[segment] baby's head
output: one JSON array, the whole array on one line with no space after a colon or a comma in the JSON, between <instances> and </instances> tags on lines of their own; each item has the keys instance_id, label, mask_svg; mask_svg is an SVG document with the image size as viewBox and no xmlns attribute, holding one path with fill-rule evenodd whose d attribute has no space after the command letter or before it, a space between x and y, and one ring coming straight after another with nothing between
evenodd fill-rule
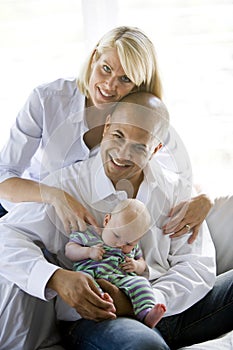
<instances>
[{"instance_id":1,"label":"baby's head","mask_svg":"<svg viewBox=\"0 0 233 350\"><path fill-rule=\"evenodd\" d=\"M102 238L105 243L106 244L112 247L117 247L121 248L124 253L129 253L138 242L143 235L147 232L150 226L150 222L151 220L150 215L146 207L143 203L136 199L126 199L118 204L110 214L106 214L104 220L104 228L102 232Z\"/></svg>"}]
</instances>

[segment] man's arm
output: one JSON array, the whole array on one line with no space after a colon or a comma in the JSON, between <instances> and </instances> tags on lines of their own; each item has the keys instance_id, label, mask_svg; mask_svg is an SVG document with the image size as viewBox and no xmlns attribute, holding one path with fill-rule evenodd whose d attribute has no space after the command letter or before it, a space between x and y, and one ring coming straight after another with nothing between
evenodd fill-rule
<instances>
[{"instance_id":1,"label":"man's arm","mask_svg":"<svg viewBox=\"0 0 233 350\"><path fill-rule=\"evenodd\" d=\"M0 274L26 292L41 299L46 299L45 292L45 287L48 280L58 268L58 266L52 265L45 259L41 250L34 242L39 241L43 243L47 249L54 253L59 249L63 241L68 239L64 235L60 233L58 226L57 228L58 223L54 214L54 209L48 205L36 203L22 203L10 211L0 222L0 252L1 256L0 267Z\"/></svg>"},{"instance_id":2,"label":"man's arm","mask_svg":"<svg viewBox=\"0 0 233 350\"><path fill-rule=\"evenodd\" d=\"M98 321L99 319L115 318L114 309L113 304L101 298L99 293L87 277L74 272L63 270L47 261L44 257L40 248L33 242L39 240L54 254L63 248L68 239L58 228L63 226L57 219L54 208L50 206L33 203L25 203L15 208L0 221L0 274L10 281L14 283L22 290L33 296L46 300L48 296L53 297L58 293L70 306L74 306L82 316Z\"/></svg>"},{"instance_id":3,"label":"man's arm","mask_svg":"<svg viewBox=\"0 0 233 350\"><path fill-rule=\"evenodd\" d=\"M158 269L149 264L150 279L154 290L155 297L157 302L166 304L167 309L166 316L177 314L190 307L205 296L212 288L215 282L216 274L215 251L206 223L203 223L199 234L195 242L191 245L187 242L190 235L184 235L180 237L172 239L164 236L164 239L170 239L170 250L167 258L168 266L167 270L158 274ZM157 278L155 278L157 272Z\"/></svg>"}]
</instances>

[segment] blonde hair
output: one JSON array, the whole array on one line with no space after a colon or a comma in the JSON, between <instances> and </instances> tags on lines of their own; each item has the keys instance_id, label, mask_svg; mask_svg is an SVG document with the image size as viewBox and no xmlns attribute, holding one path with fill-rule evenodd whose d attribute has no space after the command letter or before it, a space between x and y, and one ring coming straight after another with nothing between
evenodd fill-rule
<instances>
[{"instance_id":1,"label":"blonde hair","mask_svg":"<svg viewBox=\"0 0 233 350\"><path fill-rule=\"evenodd\" d=\"M139 91L145 91L150 92L159 98L162 98L162 86L158 71L157 62L154 46L147 36L139 29L135 27L122 26L114 29L106 33L99 41L87 60L82 70L78 79L78 85L80 92L88 97L89 83L91 72L91 66L94 55L97 61L103 53L110 49L116 48L122 68L129 79L135 84Z\"/></svg>"}]
</instances>

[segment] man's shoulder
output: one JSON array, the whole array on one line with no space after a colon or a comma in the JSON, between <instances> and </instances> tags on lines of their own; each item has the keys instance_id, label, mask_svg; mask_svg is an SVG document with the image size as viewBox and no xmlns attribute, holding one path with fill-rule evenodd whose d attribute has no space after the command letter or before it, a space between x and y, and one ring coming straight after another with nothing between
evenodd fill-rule
<instances>
[{"instance_id":1,"label":"man's shoulder","mask_svg":"<svg viewBox=\"0 0 233 350\"><path fill-rule=\"evenodd\" d=\"M151 160L149 164L150 170L156 180L157 184L161 186L162 184L166 186L175 186L179 183L180 175L171 170L167 168L162 167L159 161L158 162L155 158Z\"/></svg>"}]
</instances>

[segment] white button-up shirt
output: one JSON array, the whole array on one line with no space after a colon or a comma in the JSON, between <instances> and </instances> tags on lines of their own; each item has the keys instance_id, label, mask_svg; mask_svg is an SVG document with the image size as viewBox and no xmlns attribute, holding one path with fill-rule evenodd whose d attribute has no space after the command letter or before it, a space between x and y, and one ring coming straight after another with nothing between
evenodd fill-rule
<instances>
[{"instance_id":1,"label":"white button-up shirt","mask_svg":"<svg viewBox=\"0 0 233 350\"><path fill-rule=\"evenodd\" d=\"M215 251L205 222L201 227L199 235L195 242L191 245L187 243L189 235L187 234L175 239L171 239L163 234L161 228L165 222L170 208L182 200L187 200L187 183L177 176L161 169L154 160L144 169L144 179L140 186L137 196L138 199L145 203L152 217L152 225L149 231L141 240L141 245L148 267L148 277L152 284L157 302L166 304L167 310L166 315L176 314L188 308L202 298L212 287L215 281ZM34 203L21 203L12 209L10 213L0 220L0 274L9 280L14 282L27 293L42 299L46 299L46 285L49 279L58 267L47 262L43 256L40 249L32 241L41 240L51 252L58 254L59 259L64 263L64 246L68 239L64 232L63 226L57 217L54 209L51 205ZM127 196L124 191L116 191L111 182L105 175L100 154L99 153L86 161L74 164L50 175L45 181L48 185L59 186L78 199L96 218L101 226L105 214L111 211L116 204Z\"/></svg>"},{"instance_id":2,"label":"white button-up shirt","mask_svg":"<svg viewBox=\"0 0 233 350\"><path fill-rule=\"evenodd\" d=\"M0 182L12 177L25 177L36 181L41 180L54 171L79 161L87 159L90 155L89 150L83 140L83 135L88 129L84 117L85 101L85 97L79 92L76 79L59 79L51 83L42 85L34 89L17 117L16 122L11 130L10 138L0 154ZM174 129L170 127L165 146L158 152L157 159L162 165L170 169L184 177L191 179L191 168L185 147ZM8 210L15 204L0 200L4 207Z\"/></svg>"}]
</instances>

